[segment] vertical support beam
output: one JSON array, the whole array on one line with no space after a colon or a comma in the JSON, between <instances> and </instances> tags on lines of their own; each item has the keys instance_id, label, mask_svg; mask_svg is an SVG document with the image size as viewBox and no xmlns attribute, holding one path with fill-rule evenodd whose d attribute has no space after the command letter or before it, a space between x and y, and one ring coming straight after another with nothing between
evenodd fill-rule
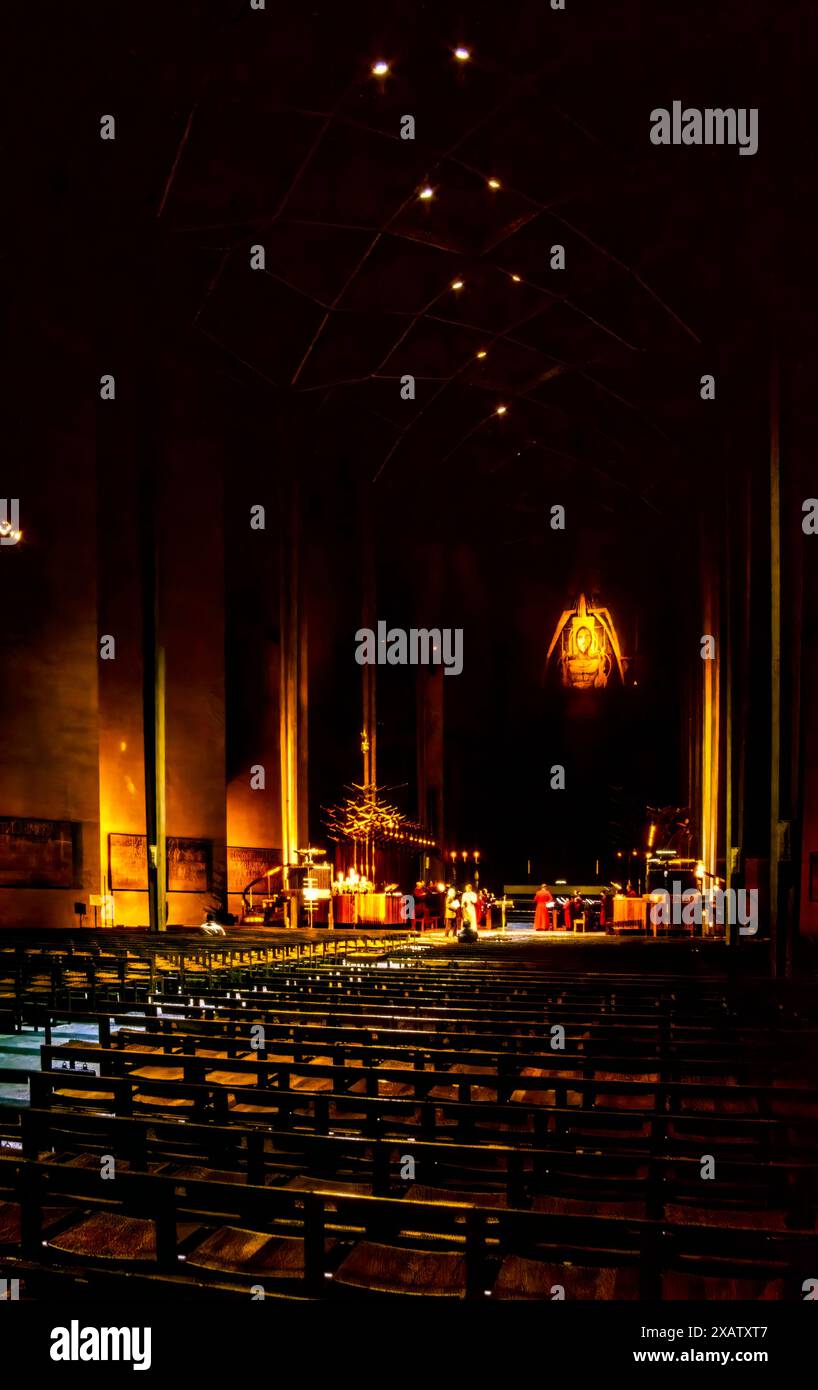
<instances>
[{"instance_id":1,"label":"vertical support beam","mask_svg":"<svg viewBox=\"0 0 818 1390\"><path fill-rule=\"evenodd\" d=\"M751 617L753 569L752 556L752 480L747 475L744 480L744 504L741 517L742 533L741 552L744 558L744 570L742 583L741 638L738 656L738 684L741 693L738 712L739 727L737 741L736 842L741 861L737 868L736 879L743 878L746 855L746 814L747 746L749 736L751 671L750 664ZM737 882L729 886L740 886Z\"/></svg>"},{"instance_id":2,"label":"vertical support beam","mask_svg":"<svg viewBox=\"0 0 818 1390\"><path fill-rule=\"evenodd\" d=\"M166 928L167 864L166 845L165 656L161 635L159 561L156 519L157 489L153 460L147 460L144 467L141 487L140 532L142 587L143 647L143 732L144 746L149 928L151 933L163 932Z\"/></svg>"},{"instance_id":3,"label":"vertical support beam","mask_svg":"<svg viewBox=\"0 0 818 1390\"><path fill-rule=\"evenodd\" d=\"M782 944L779 938L779 882L781 783L781 536L779 374L778 360L774 354L771 364L770 388L770 561L771 601L771 744L769 870L771 972L775 977L781 973L783 961Z\"/></svg>"},{"instance_id":4,"label":"vertical support beam","mask_svg":"<svg viewBox=\"0 0 818 1390\"><path fill-rule=\"evenodd\" d=\"M730 501L732 488L726 479L724 523L723 527L725 570L723 580L724 610L723 686L724 704L724 849L725 856L724 885L726 891L731 887L734 803L733 698L734 657L733 642L733 569L734 557L732 541ZM738 938L738 924L732 920L733 914L727 912L725 920L725 936L728 944L733 945Z\"/></svg>"},{"instance_id":5,"label":"vertical support beam","mask_svg":"<svg viewBox=\"0 0 818 1390\"><path fill-rule=\"evenodd\" d=\"M703 603L704 633L715 638L715 654L713 660L703 659L701 731L701 856L705 872L703 886L708 889L713 885L716 865L718 826L720 732L720 693L721 639L718 589L712 559L713 547L706 543L706 553L703 558Z\"/></svg>"},{"instance_id":6,"label":"vertical support beam","mask_svg":"<svg viewBox=\"0 0 818 1390\"><path fill-rule=\"evenodd\" d=\"M295 479L288 479L284 484L288 491L284 512L285 524L282 532L279 587L280 593L280 699L279 727L280 747L282 860L285 865L296 863L296 852L299 847L299 758L302 753L305 762L307 753L299 746L299 726L305 724L305 717L299 718L301 682L300 670L306 644L300 633L300 545L299 496ZM301 773L302 784L306 776L306 766Z\"/></svg>"},{"instance_id":7,"label":"vertical support beam","mask_svg":"<svg viewBox=\"0 0 818 1390\"><path fill-rule=\"evenodd\" d=\"M307 605L304 589L304 566L302 562L302 540L299 515L297 519L298 528L297 567L297 622L298 675L297 686L297 797L296 820L298 844L304 846L311 844L309 822L308 737L309 688Z\"/></svg>"},{"instance_id":8,"label":"vertical support beam","mask_svg":"<svg viewBox=\"0 0 818 1390\"><path fill-rule=\"evenodd\" d=\"M361 743L363 758L363 778L365 786L375 788L377 784L377 709L376 664L362 665L362 720ZM368 506L363 511L364 534L362 538L363 570L362 625L377 632L376 607L376 569L373 530Z\"/></svg>"}]
</instances>

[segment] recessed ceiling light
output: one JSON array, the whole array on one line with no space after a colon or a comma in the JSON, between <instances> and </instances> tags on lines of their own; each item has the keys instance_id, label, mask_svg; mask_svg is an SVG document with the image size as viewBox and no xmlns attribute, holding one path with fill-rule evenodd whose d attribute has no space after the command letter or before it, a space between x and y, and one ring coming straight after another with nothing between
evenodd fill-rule
<instances>
[{"instance_id":1,"label":"recessed ceiling light","mask_svg":"<svg viewBox=\"0 0 818 1390\"><path fill-rule=\"evenodd\" d=\"M460 46L454 50L454 55L457 60L461 62L469 61L471 54L467 48Z\"/></svg>"},{"instance_id":2,"label":"recessed ceiling light","mask_svg":"<svg viewBox=\"0 0 818 1390\"><path fill-rule=\"evenodd\" d=\"M419 198L422 200L429 200L433 197L434 193L433 189L429 186L425 186L419 193Z\"/></svg>"},{"instance_id":3,"label":"recessed ceiling light","mask_svg":"<svg viewBox=\"0 0 818 1390\"><path fill-rule=\"evenodd\" d=\"M495 414L503 416L507 412L507 408L504 404L497 407Z\"/></svg>"},{"instance_id":4,"label":"recessed ceiling light","mask_svg":"<svg viewBox=\"0 0 818 1390\"><path fill-rule=\"evenodd\" d=\"M459 290L463 288L464 284L463 280L455 280L450 287L454 290Z\"/></svg>"},{"instance_id":5,"label":"recessed ceiling light","mask_svg":"<svg viewBox=\"0 0 818 1390\"><path fill-rule=\"evenodd\" d=\"M476 355L478 359L484 359L487 355L486 350L479 350Z\"/></svg>"},{"instance_id":6,"label":"recessed ceiling light","mask_svg":"<svg viewBox=\"0 0 818 1390\"><path fill-rule=\"evenodd\" d=\"M372 65L372 74L379 77L387 75L389 72L389 64L382 60L380 60Z\"/></svg>"},{"instance_id":7,"label":"recessed ceiling light","mask_svg":"<svg viewBox=\"0 0 818 1390\"><path fill-rule=\"evenodd\" d=\"M514 282L519 283L521 282L521 278L520 276L516 274L512 274L511 277Z\"/></svg>"},{"instance_id":8,"label":"recessed ceiling light","mask_svg":"<svg viewBox=\"0 0 818 1390\"><path fill-rule=\"evenodd\" d=\"M500 181L495 178L490 178L488 181L488 185L491 189L495 190L501 187Z\"/></svg>"}]
</instances>

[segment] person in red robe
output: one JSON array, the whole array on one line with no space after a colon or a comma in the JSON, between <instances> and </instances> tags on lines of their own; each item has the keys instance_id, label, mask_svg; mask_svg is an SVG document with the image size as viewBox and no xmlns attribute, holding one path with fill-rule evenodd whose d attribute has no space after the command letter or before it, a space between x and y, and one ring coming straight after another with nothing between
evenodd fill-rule
<instances>
[{"instance_id":1,"label":"person in red robe","mask_svg":"<svg viewBox=\"0 0 818 1390\"><path fill-rule=\"evenodd\" d=\"M534 929L538 931L546 931L551 929L551 912L554 907L554 899L547 886L544 882L534 896L535 910Z\"/></svg>"}]
</instances>

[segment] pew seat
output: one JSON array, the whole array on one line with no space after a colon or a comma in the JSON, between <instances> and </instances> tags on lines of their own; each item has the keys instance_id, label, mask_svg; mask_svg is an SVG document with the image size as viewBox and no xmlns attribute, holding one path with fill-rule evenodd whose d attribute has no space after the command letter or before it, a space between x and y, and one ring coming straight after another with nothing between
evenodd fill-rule
<instances>
[{"instance_id":1,"label":"pew seat","mask_svg":"<svg viewBox=\"0 0 818 1390\"><path fill-rule=\"evenodd\" d=\"M155 1263L157 1256L155 1226L151 1220L105 1212L99 1212L80 1220L65 1231L47 1240L49 1248L67 1254L80 1257L142 1263Z\"/></svg>"},{"instance_id":2,"label":"pew seat","mask_svg":"<svg viewBox=\"0 0 818 1390\"><path fill-rule=\"evenodd\" d=\"M159 1111L170 1110L176 1111L181 1110L192 1110L196 1101L191 1097L168 1094L164 1095L153 1095L148 1092L139 1090L133 1093L133 1107L144 1107ZM171 1080L170 1076L166 1073L164 1079Z\"/></svg>"},{"instance_id":3,"label":"pew seat","mask_svg":"<svg viewBox=\"0 0 818 1390\"><path fill-rule=\"evenodd\" d=\"M241 1100L237 1101L231 1093L228 1097L227 1107L231 1114L248 1116L249 1119L271 1119L277 1116L280 1108L278 1103L273 1099L260 1102Z\"/></svg>"},{"instance_id":4,"label":"pew seat","mask_svg":"<svg viewBox=\"0 0 818 1390\"><path fill-rule=\"evenodd\" d=\"M412 1084L405 1083L392 1079L391 1073L414 1069L411 1061L391 1060L389 1065L380 1068L377 1080L379 1096L390 1098L408 1097L414 1095L414 1088ZM362 1078L349 1087L349 1094L366 1094L367 1081Z\"/></svg>"},{"instance_id":5,"label":"pew seat","mask_svg":"<svg viewBox=\"0 0 818 1390\"><path fill-rule=\"evenodd\" d=\"M555 1106L557 1102L557 1090L549 1088L533 1090L519 1089L511 1092L511 1102L525 1106ZM520 1077L546 1078L561 1082L582 1079L582 1072L574 1070L562 1070L558 1071L530 1066L522 1068L519 1073ZM580 1106L582 1102L582 1092L570 1090L566 1092L566 1103L570 1106Z\"/></svg>"},{"instance_id":6,"label":"pew seat","mask_svg":"<svg viewBox=\"0 0 818 1390\"><path fill-rule=\"evenodd\" d=\"M493 1300L553 1300L555 1296L551 1289L563 1288L565 1299L596 1300L639 1300L639 1270L632 1268L599 1268L544 1262L516 1255L509 1255L503 1260L490 1295Z\"/></svg>"},{"instance_id":7,"label":"pew seat","mask_svg":"<svg viewBox=\"0 0 818 1390\"><path fill-rule=\"evenodd\" d=\"M341 1263L333 1277L335 1284L374 1293L410 1296L464 1298L466 1293L466 1260L460 1253L424 1251L362 1240Z\"/></svg>"},{"instance_id":8,"label":"pew seat","mask_svg":"<svg viewBox=\"0 0 818 1390\"><path fill-rule=\"evenodd\" d=\"M184 1164L180 1165L168 1164L163 1167L163 1176L171 1177L176 1180L185 1181L203 1180L237 1184L242 1184L248 1182L246 1172L217 1169L195 1164Z\"/></svg>"},{"instance_id":9,"label":"pew seat","mask_svg":"<svg viewBox=\"0 0 818 1390\"><path fill-rule=\"evenodd\" d=\"M99 1090L82 1090L69 1087L54 1088L54 1096L63 1099L90 1105L96 1105L100 1103L115 1103L115 1093L111 1091Z\"/></svg>"},{"instance_id":10,"label":"pew seat","mask_svg":"<svg viewBox=\"0 0 818 1390\"><path fill-rule=\"evenodd\" d=\"M505 1192L465 1190L424 1185L419 1183L414 1183L408 1189L405 1195L405 1200L423 1202L463 1203L480 1207L506 1208L508 1204Z\"/></svg>"},{"instance_id":11,"label":"pew seat","mask_svg":"<svg viewBox=\"0 0 818 1390\"><path fill-rule=\"evenodd\" d=\"M21 1206L15 1202L1 1202L0 1207L0 1250L7 1249L18 1250L21 1242ZM49 1206L42 1209L42 1228L44 1233L59 1223L76 1215L76 1207L57 1207Z\"/></svg>"},{"instance_id":12,"label":"pew seat","mask_svg":"<svg viewBox=\"0 0 818 1390\"><path fill-rule=\"evenodd\" d=\"M666 1203L664 1207L665 1220L680 1224L708 1225L744 1229L777 1231L782 1232L787 1230L786 1215L783 1211L766 1208L746 1208L715 1205L705 1206L683 1203Z\"/></svg>"},{"instance_id":13,"label":"pew seat","mask_svg":"<svg viewBox=\"0 0 818 1390\"><path fill-rule=\"evenodd\" d=\"M784 1299L784 1280L762 1275L753 1278L726 1278L693 1274L674 1270L662 1274L662 1300L707 1301L774 1301Z\"/></svg>"},{"instance_id":14,"label":"pew seat","mask_svg":"<svg viewBox=\"0 0 818 1390\"><path fill-rule=\"evenodd\" d=\"M608 1093L599 1088L596 1093L596 1106L606 1109L629 1111L650 1110L655 1109L656 1095L649 1092L642 1094L626 1094ZM657 1085L660 1079L658 1073L619 1072L599 1071L595 1074L597 1083L608 1081L633 1081Z\"/></svg>"},{"instance_id":15,"label":"pew seat","mask_svg":"<svg viewBox=\"0 0 818 1390\"><path fill-rule=\"evenodd\" d=\"M573 1197L538 1195L533 1200L532 1207L535 1212L557 1215L598 1216L613 1217L624 1219L644 1219L646 1215L646 1203L642 1200L613 1200L601 1199L589 1200Z\"/></svg>"},{"instance_id":16,"label":"pew seat","mask_svg":"<svg viewBox=\"0 0 818 1390\"><path fill-rule=\"evenodd\" d=\"M429 1093L429 1099L452 1100L459 1100L459 1088L457 1084L450 1085L440 1084L432 1088ZM465 1063L455 1063L448 1069L451 1075L465 1076L471 1074L483 1074L487 1069L486 1065L473 1065ZM472 1087L471 1092L471 1099L476 1102L487 1102L498 1101L497 1088L484 1087Z\"/></svg>"},{"instance_id":17,"label":"pew seat","mask_svg":"<svg viewBox=\"0 0 818 1390\"><path fill-rule=\"evenodd\" d=\"M307 1174L302 1174L288 1180L284 1185L291 1190L331 1194L335 1193L351 1195L372 1195L372 1184L368 1182L356 1182L344 1179L340 1180L333 1177L318 1177Z\"/></svg>"},{"instance_id":18,"label":"pew seat","mask_svg":"<svg viewBox=\"0 0 818 1390\"><path fill-rule=\"evenodd\" d=\"M211 1233L186 1256L186 1266L223 1273L279 1275L294 1278L302 1278L304 1271L304 1244L301 1238L277 1236L226 1225Z\"/></svg>"},{"instance_id":19,"label":"pew seat","mask_svg":"<svg viewBox=\"0 0 818 1390\"><path fill-rule=\"evenodd\" d=\"M291 1077L290 1086L292 1090L311 1093L331 1091L335 1088L335 1081L330 1077L301 1075ZM316 1056L311 1061L317 1065L332 1065L334 1059L330 1056Z\"/></svg>"}]
</instances>

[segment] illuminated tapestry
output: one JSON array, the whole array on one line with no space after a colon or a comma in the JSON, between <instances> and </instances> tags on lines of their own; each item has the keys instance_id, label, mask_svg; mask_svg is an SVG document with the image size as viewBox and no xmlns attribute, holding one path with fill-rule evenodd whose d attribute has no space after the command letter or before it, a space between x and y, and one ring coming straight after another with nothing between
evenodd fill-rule
<instances>
[{"instance_id":1,"label":"illuminated tapestry","mask_svg":"<svg viewBox=\"0 0 818 1390\"><path fill-rule=\"evenodd\" d=\"M547 653L548 661L558 647L561 678L563 686L581 689L604 688L615 664L624 682L625 666L617 634L609 610L587 602L584 594L580 594L576 606L569 610L564 610L558 622Z\"/></svg>"}]
</instances>

